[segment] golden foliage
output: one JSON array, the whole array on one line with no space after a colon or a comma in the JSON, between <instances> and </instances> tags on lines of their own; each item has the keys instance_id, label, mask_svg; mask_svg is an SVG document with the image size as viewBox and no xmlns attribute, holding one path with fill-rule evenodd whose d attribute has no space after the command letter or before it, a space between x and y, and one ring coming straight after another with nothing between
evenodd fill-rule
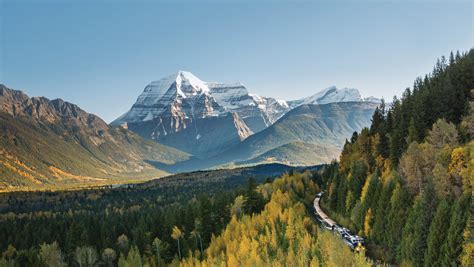
<instances>
[{"instance_id":1,"label":"golden foliage","mask_svg":"<svg viewBox=\"0 0 474 267\"><path fill-rule=\"evenodd\" d=\"M53 166L49 166L48 168L53 175L55 177L59 180L61 180L65 178L67 179L71 179L85 181L104 181L105 179L79 175L75 175L62 170Z\"/></svg>"},{"instance_id":2,"label":"golden foliage","mask_svg":"<svg viewBox=\"0 0 474 267\"><path fill-rule=\"evenodd\" d=\"M369 236L371 231L372 219L373 219L372 210L369 208L365 217L364 222L364 232L365 236Z\"/></svg>"},{"instance_id":3,"label":"golden foliage","mask_svg":"<svg viewBox=\"0 0 474 267\"><path fill-rule=\"evenodd\" d=\"M315 224L308 216L306 209L300 200L313 198L316 192L316 187L307 174L296 174L292 176L285 175L271 184L271 191L267 185L266 192L272 192L270 200L261 213L252 216L246 215L242 216L240 220L234 215L224 231L217 237L212 237L211 243L206 252L206 259L201 262L196 258L192 256L182 261L181 266L321 266L354 266L358 259L341 240L329 233L319 233ZM325 255L321 260L321 255Z\"/></svg>"}]
</instances>

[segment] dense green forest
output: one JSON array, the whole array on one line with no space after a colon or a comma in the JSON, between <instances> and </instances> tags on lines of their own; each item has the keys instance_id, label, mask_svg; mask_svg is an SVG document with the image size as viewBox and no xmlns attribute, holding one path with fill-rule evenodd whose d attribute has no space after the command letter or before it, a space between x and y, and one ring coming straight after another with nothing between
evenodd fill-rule
<instances>
[{"instance_id":1,"label":"dense green forest","mask_svg":"<svg viewBox=\"0 0 474 267\"><path fill-rule=\"evenodd\" d=\"M368 239L368 251L371 256L389 263L413 266L452 266L473 264L473 232L469 220L472 208L472 189L474 175L474 50L464 54L451 54L447 60L443 57L437 63L432 73L416 80L412 89L406 89L401 99L394 98L388 108L383 102L373 115L371 127L354 134L346 143L338 163L334 163L325 170L323 187L329 192L324 200L325 209L340 223Z\"/></svg>"},{"instance_id":2,"label":"dense green forest","mask_svg":"<svg viewBox=\"0 0 474 267\"><path fill-rule=\"evenodd\" d=\"M121 255L128 256L139 255L142 261L154 266L158 263L165 263L188 255L190 251L204 251L208 246L213 235L218 235L231 219L231 206L238 195L243 196L241 214L259 213L266 201L255 191L257 184L270 182L272 177L293 169L285 165L271 164L257 167L228 170L204 171L181 174L136 185L131 185L113 189L105 188L90 190L47 192L15 192L2 194L0 198L0 251L4 252L0 266L58 266L59 263L71 266L90 266L92 261L95 264L116 265ZM181 234L179 247L171 235L179 229Z\"/></svg>"}]
</instances>

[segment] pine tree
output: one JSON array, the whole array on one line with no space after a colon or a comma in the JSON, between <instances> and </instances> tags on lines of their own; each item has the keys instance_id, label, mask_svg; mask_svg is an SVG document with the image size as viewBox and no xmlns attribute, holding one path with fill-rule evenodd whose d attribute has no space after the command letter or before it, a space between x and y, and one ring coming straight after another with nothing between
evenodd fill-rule
<instances>
[{"instance_id":1,"label":"pine tree","mask_svg":"<svg viewBox=\"0 0 474 267\"><path fill-rule=\"evenodd\" d=\"M459 265L459 257L462 251L463 236L462 234L466 226L467 220L469 216L469 210L471 203L471 194L466 194L456 201L452 210L450 223L446 239L442 247L442 264L445 266L455 266Z\"/></svg>"},{"instance_id":2,"label":"pine tree","mask_svg":"<svg viewBox=\"0 0 474 267\"><path fill-rule=\"evenodd\" d=\"M424 266L428 267L433 266L442 266L442 255L441 250L445 242L446 236L444 233L449 227L449 222L448 218L450 218L449 214L450 214L449 206L446 200L442 200L438 206L432 224L431 224L427 240L427 249L424 260Z\"/></svg>"},{"instance_id":3,"label":"pine tree","mask_svg":"<svg viewBox=\"0 0 474 267\"><path fill-rule=\"evenodd\" d=\"M378 204L377 211L374 217L374 222L371 237L374 241L380 244L385 240L385 236L387 235L386 231L388 220L387 222L390 203L390 199L394 187L394 183L390 180L384 187L381 195L378 201L377 206Z\"/></svg>"},{"instance_id":4,"label":"pine tree","mask_svg":"<svg viewBox=\"0 0 474 267\"><path fill-rule=\"evenodd\" d=\"M413 142L417 142L419 141L419 137L418 130L416 126L414 118L412 117L410 120L408 131L407 142L408 145L412 143Z\"/></svg>"},{"instance_id":5,"label":"pine tree","mask_svg":"<svg viewBox=\"0 0 474 267\"><path fill-rule=\"evenodd\" d=\"M137 247L136 246L132 246L128 254L127 259L127 265L131 267L134 266L143 266L142 263L142 259L139 251Z\"/></svg>"},{"instance_id":6,"label":"pine tree","mask_svg":"<svg viewBox=\"0 0 474 267\"><path fill-rule=\"evenodd\" d=\"M385 115L385 104L382 100L382 102L379 107L378 105L376 108L372 117L370 129L370 131L369 131L371 135L376 135L374 134L382 132L384 131Z\"/></svg>"},{"instance_id":7,"label":"pine tree","mask_svg":"<svg viewBox=\"0 0 474 267\"><path fill-rule=\"evenodd\" d=\"M426 241L431 222L436 208L436 195L432 184L427 184L426 188L417 200L410 214L406 225L404 229L401 247L401 262L408 262L416 266L422 266L427 246Z\"/></svg>"},{"instance_id":8,"label":"pine tree","mask_svg":"<svg viewBox=\"0 0 474 267\"><path fill-rule=\"evenodd\" d=\"M386 234L386 238L389 249L392 259L397 255L397 248L401 242L403 229L404 226L407 222L407 218L411 200L408 193L402 187L400 183L397 183L390 200L390 209L387 220L388 222Z\"/></svg>"},{"instance_id":9,"label":"pine tree","mask_svg":"<svg viewBox=\"0 0 474 267\"><path fill-rule=\"evenodd\" d=\"M263 208L265 202L261 194L256 190L257 186L256 182L254 178L250 178L248 181L247 185L247 189L245 195L245 199L243 207L245 213L249 214L256 213L260 212Z\"/></svg>"}]
</instances>

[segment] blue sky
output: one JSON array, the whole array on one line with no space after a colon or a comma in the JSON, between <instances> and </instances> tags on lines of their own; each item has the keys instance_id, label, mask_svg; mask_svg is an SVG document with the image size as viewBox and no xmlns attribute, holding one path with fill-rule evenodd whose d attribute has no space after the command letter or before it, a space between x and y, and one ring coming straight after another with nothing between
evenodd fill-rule
<instances>
[{"instance_id":1,"label":"blue sky","mask_svg":"<svg viewBox=\"0 0 474 267\"><path fill-rule=\"evenodd\" d=\"M389 99L394 95L400 95L404 88L411 86L415 78L430 71L438 57L449 54L451 50L465 51L474 46L473 29L473 5L471 1L391 1L343 2L277 1L160 1L20 1L0 0L0 82L12 88L22 90L31 95L66 99L110 122L129 109L148 82L181 70L188 70L205 81L242 82L254 93L285 99L296 99L313 94L331 85L358 88L364 96L372 95Z\"/></svg>"}]
</instances>

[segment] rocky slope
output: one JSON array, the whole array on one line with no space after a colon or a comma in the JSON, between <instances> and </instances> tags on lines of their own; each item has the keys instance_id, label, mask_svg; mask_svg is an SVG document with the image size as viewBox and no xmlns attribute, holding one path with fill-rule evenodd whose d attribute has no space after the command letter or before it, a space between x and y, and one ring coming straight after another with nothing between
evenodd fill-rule
<instances>
[{"instance_id":1,"label":"rocky slope","mask_svg":"<svg viewBox=\"0 0 474 267\"><path fill-rule=\"evenodd\" d=\"M129 111L110 124L115 125L121 125L137 133L142 136L173 147L194 153L198 157L205 158L221 152L220 148L226 148L230 145L235 145L253 133L260 131L273 123L286 112L289 108L286 102L249 94L244 85L236 84L207 83L202 81L190 72L180 71L174 74L149 84Z\"/></svg>"},{"instance_id":2,"label":"rocky slope","mask_svg":"<svg viewBox=\"0 0 474 267\"><path fill-rule=\"evenodd\" d=\"M17 188L24 188L72 187L93 184L103 184L162 176L166 173L153 167L149 162L159 162L165 164L171 164L190 158L187 154L151 141L147 141L135 134L120 127L111 127L100 118L84 111L77 106L59 99L52 100L42 97L29 97L20 91L12 90L0 84L0 190L9 190Z\"/></svg>"},{"instance_id":3,"label":"rocky slope","mask_svg":"<svg viewBox=\"0 0 474 267\"><path fill-rule=\"evenodd\" d=\"M277 162L292 165L315 165L329 162L333 159L337 158L346 139L351 137L354 131L358 131L370 124L371 117L378 103L368 102L342 102L318 105L302 105L288 112L276 122L262 131L248 137L240 143L213 157L202 159L196 158L170 166L168 170L172 172L180 172L211 168L232 167L243 165Z\"/></svg>"},{"instance_id":4,"label":"rocky slope","mask_svg":"<svg viewBox=\"0 0 474 267\"><path fill-rule=\"evenodd\" d=\"M222 107L229 112L236 112L254 133L259 132L272 124L289 110L289 107L286 101L278 100L268 97L263 97L249 93L246 87L242 83L233 84L211 83L207 83L210 89L211 94Z\"/></svg>"},{"instance_id":5,"label":"rocky slope","mask_svg":"<svg viewBox=\"0 0 474 267\"><path fill-rule=\"evenodd\" d=\"M356 89L330 87L310 97L292 101L285 101L250 94L245 86L241 83L229 84L214 82L204 82L190 72L180 71L174 74L149 84L129 111L114 121L111 125L120 125L144 137L189 153L200 159L209 160L204 165L209 165L211 158L227 150L248 152L234 152L235 160L247 161L268 151L295 141L325 147L331 151L330 155L333 156L345 138L369 123L366 117L358 113L362 107L373 107L381 101L373 97L364 99ZM323 124L332 117L339 118L339 114L331 114L339 110L324 111L320 108L315 128L312 133L301 133L299 139L292 136L296 131L307 129L300 125L287 125L296 129L284 129L272 140L261 140L258 144L247 146L268 129L279 129L278 119L282 118L285 114L295 114L295 109L302 110L304 105L323 105L332 103L359 103L359 105L353 104L355 109L354 118L364 118L361 124L342 117L342 122L333 122L339 127L331 127ZM295 151L294 146L290 149L286 147L275 151ZM247 153L244 157L238 153ZM308 136L312 136L308 142Z\"/></svg>"},{"instance_id":6,"label":"rocky slope","mask_svg":"<svg viewBox=\"0 0 474 267\"><path fill-rule=\"evenodd\" d=\"M302 105L290 111L275 123L264 130L249 137L240 144L217 157L220 162L252 163L271 161L289 163L290 159L299 164L308 165L327 163L338 155L346 139L350 137L354 131L358 131L370 124L371 118L377 104L368 102L342 102L319 105ZM313 156L313 161L308 161L304 154L306 149L298 149L303 143L315 149Z\"/></svg>"}]
</instances>

